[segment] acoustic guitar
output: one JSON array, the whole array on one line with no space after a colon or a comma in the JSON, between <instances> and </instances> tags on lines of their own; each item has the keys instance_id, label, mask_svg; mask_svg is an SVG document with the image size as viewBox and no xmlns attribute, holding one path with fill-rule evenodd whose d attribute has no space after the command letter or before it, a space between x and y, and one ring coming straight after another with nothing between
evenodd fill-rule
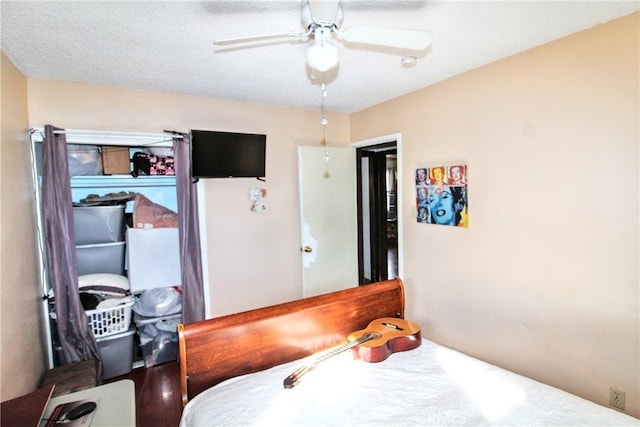
<instances>
[{"instance_id":1,"label":"acoustic guitar","mask_svg":"<svg viewBox=\"0 0 640 427\"><path fill-rule=\"evenodd\" d=\"M284 379L284 388L293 388L299 383L303 375L309 372L322 362L347 350L351 349L356 359L374 363L387 359L392 353L410 350L418 347L421 343L421 333L419 325L413 322L397 318L379 318L369 323L367 328L350 333L347 338L348 342L320 355L309 364L301 367Z\"/></svg>"}]
</instances>

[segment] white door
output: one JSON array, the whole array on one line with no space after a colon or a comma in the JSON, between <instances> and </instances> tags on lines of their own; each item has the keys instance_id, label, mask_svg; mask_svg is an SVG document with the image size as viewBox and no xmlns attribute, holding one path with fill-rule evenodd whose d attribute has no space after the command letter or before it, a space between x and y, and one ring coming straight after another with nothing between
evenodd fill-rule
<instances>
[{"instance_id":1,"label":"white door","mask_svg":"<svg viewBox=\"0 0 640 427\"><path fill-rule=\"evenodd\" d=\"M299 194L301 217L301 245L303 297L312 296L356 286L358 285L357 241L356 191L354 150L351 148L329 147L329 161L325 161L325 147L300 146L298 150L299 180Z\"/></svg>"}]
</instances>

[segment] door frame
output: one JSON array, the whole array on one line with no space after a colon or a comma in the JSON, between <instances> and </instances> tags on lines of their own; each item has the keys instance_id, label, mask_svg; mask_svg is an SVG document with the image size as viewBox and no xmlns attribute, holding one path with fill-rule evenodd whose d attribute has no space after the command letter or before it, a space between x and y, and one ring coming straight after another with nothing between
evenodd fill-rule
<instances>
[{"instance_id":1,"label":"door frame","mask_svg":"<svg viewBox=\"0 0 640 427\"><path fill-rule=\"evenodd\" d=\"M356 159L358 211L358 238L359 284L374 282L390 278L388 269L389 261L388 206L387 168L388 156L392 153L397 159L397 146L395 141L388 143L356 148ZM369 266L369 276L365 275ZM395 170L397 171L397 160Z\"/></svg>"},{"instance_id":2,"label":"door frame","mask_svg":"<svg viewBox=\"0 0 640 427\"><path fill-rule=\"evenodd\" d=\"M362 148L370 147L378 145L385 145L394 142L396 143L397 157L397 194L396 192L397 201L396 205L397 209L397 233L398 255L398 277L403 278L403 232L403 188L402 173L403 169L402 156L402 133L393 133L372 138L362 140L351 143L350 146L355 150ZM358 221L362 220L359 215ZM361 265L359 265L359 272L361 269ZM359 263L362 261L359 256Z\"/></svg>"}]
</instances>

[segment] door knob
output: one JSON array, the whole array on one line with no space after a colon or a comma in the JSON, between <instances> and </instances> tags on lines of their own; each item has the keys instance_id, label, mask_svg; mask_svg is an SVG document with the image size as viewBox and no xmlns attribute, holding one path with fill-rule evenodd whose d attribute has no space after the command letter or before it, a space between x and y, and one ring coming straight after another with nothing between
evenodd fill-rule
<instances>
[{"instance_id":1,"label":"door knob","mask_svg":"<svg viewBox=\"0 0 640 427\"><path fill-rule=\"evenodd\" d=\"M305 247L304 245L303 251L306 253L310 253L312 252L312 248L310 246L306 245Z\"/></svg>"}]
</instances>

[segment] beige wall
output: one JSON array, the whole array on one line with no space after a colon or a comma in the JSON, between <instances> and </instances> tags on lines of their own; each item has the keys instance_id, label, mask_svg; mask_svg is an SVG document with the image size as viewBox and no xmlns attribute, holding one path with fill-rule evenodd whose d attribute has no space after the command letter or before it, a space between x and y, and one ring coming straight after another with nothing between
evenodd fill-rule
<instances>
[{"instance_id":1,"label":"beige wall","mask_svg":"<svg viewBox=\"0 0 640 427\"><path fill-rule=\"evenodd\" d=\"M1 71L1 108L0 171L1 198L0 211L0 255L0 300L1 304L0 333L0 400L6 400L30 392L36 388L46 365L46 356L43 320L40 309L41 293L38 281L38 275L35 236L35 224L29 158L27 100L27 80L0 51Z\"/></svg>"},{"instance_id":2,"label":"beige wall","mask_svg":"<svg viewBox=\"0 0 640 427\"><path fill-rule=\"evenodd\" d=\"M627 390L627 412L639 417L639 212L639 14L629 16L458 76L351 116L352 141L401 131L403 143L404 248L404 278L407 289L407 315L420 323L428 338L606 405L610 384ZM458 229L415 222L415 191L411 184L416 168L462 161L469 166L469 229Z\"/></svg>"},{"instance_id":3,"label":"beige wall","mask_svg":"<svg viewBox=\"0 0 640 427\"><path fill-rule=\"evenodd\" d=\"M211 315L215 316L301 298L301 275L299 213L297 191L297 145L318 145L323 135L319 111L314 111L197 97L91 85L35 80L29 80L29 123L35 127L51 124L68 129L96 129L158 132L165 129L187 132L191 129L224 130L267 134L267 179L265 183L252 179L215 179L201 180L204 190L200 195L204 198ZM335 143L348 143L348 115L330 115ZM267 188L266 209L263 213L251 213L248 192L251 187Z\"/></svg>"}]
</instances>

